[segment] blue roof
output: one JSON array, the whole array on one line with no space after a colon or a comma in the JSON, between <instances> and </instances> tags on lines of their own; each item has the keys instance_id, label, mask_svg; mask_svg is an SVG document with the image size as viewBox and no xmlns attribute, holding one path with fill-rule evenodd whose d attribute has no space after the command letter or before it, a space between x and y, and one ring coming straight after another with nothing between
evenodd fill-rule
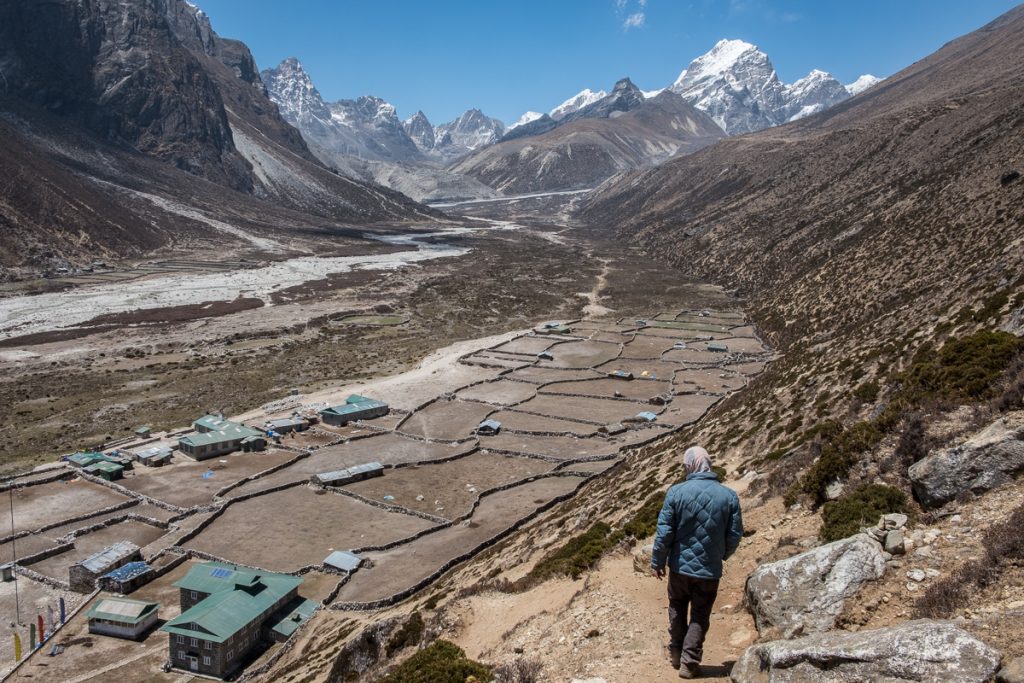
<instances>
[{"instance_id":1,"label":"blue roof","mask_svg":"<svg viewBox=\"0 0 1024 683\"><path fill-rule=\"evenodd\" d=\"M126 564L102 576L102 578L110 578L120 582L126 582L139 576L150 570L150 565L145 562L139 561Z\"/></svg>"},{"instance_id":2,"label":"blue roof","mask_svg":"<svg viewBox=\"0 0 1024 683\"><path fill-rule=\"evenodd\" d=\"M653 422L657 419L657 415L655 413L648 411L643 411L645 412L638 413L636 417L644 420L649 422Z\"/></svg>"}]
</instances>

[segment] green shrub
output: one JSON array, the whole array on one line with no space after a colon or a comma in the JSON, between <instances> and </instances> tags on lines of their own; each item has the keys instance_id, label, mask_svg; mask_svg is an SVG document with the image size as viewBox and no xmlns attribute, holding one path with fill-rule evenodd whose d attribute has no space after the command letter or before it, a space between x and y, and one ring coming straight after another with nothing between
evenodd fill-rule
<instances>
[{"instance_id":1,"label":"green shrub","mask_svg":"<svg viewBox=\"0 0 1024 683\"><path fill-rule=\"evenodd\" d=\"M468 659L462 649L447 641L438 640L429 647L419 651L382 679L379 683L465 683L470 676L483 683L492 680L491 670L486 666Z\"/></svg>"},{"instance_id":2,"label":"green shrub","mask_svg":"<svg viewBox=\"0 0 1024 683\"><path fill-rule=\"evenodd\" d=\"M880 387L877 381L869 381L858 386L853 393L854 398L864 403L874 403L878 398Z\"/></svg>"},{"instance_id":3,"label":"green shrub","mask_svg":"<svg viewBox=\"0 0 1024 683\"><path fill-rule=\"evenodd\" d=\"M595 565L604 553L619 542L624 536L623 532L614 530L605 522L597 522L586 532L571 539L564 545L541 559L528 576L535 581L543 581L550 577L567 575L575 579Z\"/></svg>"},{"instance_id":4,"label":"green shrub","mask_svg":"<svg viewBox=\"0 0 1024 683\"><path fill-rule=\"evenodd\" d=\"M938 351L930 345L923 346L915 355L909 368L894 378L903 384L901 392L907 401L917 405L932 401L943 402L984 400L991 397L994 385L1016 356L1024 351L1024 341L1012 334L1001 331L981 330L961 339L949 339Z\"/></svg>"},{"instance_id":5,"label":"green shrub","mask_svg":"<svg viewBox=\"0 0 1024 683\"><path fill-rule=\"evenodd\" d=\"M862 527L876 524L881 515L896 512L907 513L907 503L905 494L897 489L877 484L867 484L859 487L853 492L834 501L826 503L823 508L823 523L820 533L821 539L826 542L835 541L858 533Z\"/></svg>"},{"instance_id":6,"label":"green shrub","mask_svg":"<svg viewBox=\"0 0 1024 683\"><path fill-rule=\"evenodd\" d=\"M923 344L916 352L908 368L891 379L898 388L882 412L872 420L860 421L847 428L834 421L826 421L806 431L797 443L805 442L812 433L822 439L821 457L801 476L798 489L792 489L786 500L794 500L798 491L811 496L816 504L824 503L826 487L833 481L845 479L861 454L874 448L890 433L903 424L905 415L926 405L965 401L974 402L989 399L1000 390L1000 379L1024 353L1024 341L1006 332L982 330L962 338L947 340L939 350L929 343Z\"/></svg>"},{"instance_id":7,"label":"green shrub","mask_svg":"<svg viewBox=\"0 0 1024 683\"><path fill-rule=\"evenodd\" d=\"M402 648L413 645L418 645L422 638L425 625L422 617L418 611L412 613L403 626L395 632L389 640L385 648L386 652L389 657Z\"/></svg>"},{"instance_id":8,"label":"green shrub","mask_svg":"<svg viewBox=\"0 0 1024 683\"><path fill-rule=\"evenodd\" d=\"M655 533L658 517L663 506L666 491L660 491L651 495L634 515L627 520L623 527L623 532L627 535L639 540L646 538Z\"/></svg>"}]
</instances>

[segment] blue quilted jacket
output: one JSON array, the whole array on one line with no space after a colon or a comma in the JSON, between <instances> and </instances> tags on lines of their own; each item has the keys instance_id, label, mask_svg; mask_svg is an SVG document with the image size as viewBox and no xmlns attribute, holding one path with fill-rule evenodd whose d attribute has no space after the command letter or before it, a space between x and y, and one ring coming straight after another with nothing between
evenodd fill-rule
<instances>
[{"instance_id":1,"label":"blue quilted jacket","mask_svg":"<svg viewBox=\"0 0 1024 683\"><path fill-rule=\"evenodd\" d=\"M735 492L719 483L714 473L693 473L685 481L670 488L659 516L651 563L653 569L664 568L667 560L671 572L707 579L721 579L723 561L731 556L737 548L743 533L742 517L738 497Z\"/></svg>"}]
</instances>

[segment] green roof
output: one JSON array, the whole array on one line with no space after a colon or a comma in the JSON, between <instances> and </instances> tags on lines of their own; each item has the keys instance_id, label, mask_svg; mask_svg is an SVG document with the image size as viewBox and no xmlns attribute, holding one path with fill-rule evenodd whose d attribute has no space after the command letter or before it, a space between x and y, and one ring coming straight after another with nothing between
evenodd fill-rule
<instances>
[{"instance_id":1,"label":"green roof","mask_svg":"<svg viewBox=\"0 0 1024 683\"><path fill-rule=\"evenodd\" d=\"M378 400L372 399L358 395L350 395L343 404L327 407L320 413L329 412L341 415L345 415L359 412L370 409L381 408L389 408L386 403Z\"/></svg>"},{"instance_id":2,"label":"green roof","mask_svg":"<svg viewBox=\"0 0 1024 683\"><path fill-rule=\"evenodd\" d=\"M109 461L102 460L85 467L85 471L89 472L104 471L102 472L113 473L121 472L125 469L121 464Z\"/></svg>"},{"instance_id":3,"label":"green roof","mask_svg":"<svg viewBox=\"0 0 1024 683\"><path fill-rule=\"evenodd\" d=\"M118 598L103 598L97 601L87 613L87 618L96 618L133 625L137 624L148 618L151 614L159 609L159 604L155 602L149 602L117 597Z\"/></svg>"},{"instance_id":4,"label":"green roof","mask_svg":"<svg viewBox=\"0 0 1024 683\"><path fill-rule=\"evenodd\" d=\"M261 431L237 423L222 423L220 430L193 434L179 439L179 443L184 443L191 446L199 446L223 443L255 436L264 436Z\"/></svg>"},{"instance_id":5,"label":"green roof","mask_svg":"<svg viewBox=\"0 0 1024 683\"><path fill-rule=\"evenodd\" d=\"M104 461L109 462L112 460L107 456L98 452L79 452L67 457L67 460L81 467L86 467L95 463Z\"/></svg>"},{"instance_id":6,"label":"green roof","mask_svg":"<svg viewBox=\"0 0 1024 683\"><path fill-rule=\"evenodd\" d=\"M262 616L279 600L302 583L302 579L289 575L245 569L229 564L217 562L207 562L193 566L187 575L173 585L180 588L210 594L209 596L167 623L161 629L170 633L205 639L220 643L225 641L237 632Z\"/></svg>"},{"instance_id":7,"label":"green roof","mask_svg":"<svg viewBox=\"0 0 1024 683\"><path fill-rule=\"evenodd\" d=\"M290 611L276 623L271 628L271 630L285 637L289 637L296 631L299 626L311 617L318 607L319 603L308 599L301 599L301 601L292 605Z\"/></svg>"}]
</instances>

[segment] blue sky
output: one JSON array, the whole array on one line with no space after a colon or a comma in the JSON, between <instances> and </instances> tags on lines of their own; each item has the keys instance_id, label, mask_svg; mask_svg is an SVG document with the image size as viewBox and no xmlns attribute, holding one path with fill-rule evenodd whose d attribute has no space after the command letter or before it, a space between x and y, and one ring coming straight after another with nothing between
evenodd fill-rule
<instances>
[{"instance_id":1,"label":"blue sky","mask_svg":"<svg viewBox=\"0 0 1024 683\"><path fill-rule=\"evenodd\" d=\"M983 25L1018 4L1011 0L526 0L516 2L484 0L289 0L192 0L209 14L215 30L222 36L242 40L250 46L262 70L292 55L300 59L327 101L373 94L392 102L403 119L421 108L435 125L451 119L473 106L510 124L525 110L547 111L583 88L607 89L625 75L647 91L669 85L692 59L709 50L720 38L739 38L758 45L772 60L782 80L789 83L815 68L829 71L846 84L864 72L886 77L941 47L946 42Z\"/></svg>"}]
</instances>

